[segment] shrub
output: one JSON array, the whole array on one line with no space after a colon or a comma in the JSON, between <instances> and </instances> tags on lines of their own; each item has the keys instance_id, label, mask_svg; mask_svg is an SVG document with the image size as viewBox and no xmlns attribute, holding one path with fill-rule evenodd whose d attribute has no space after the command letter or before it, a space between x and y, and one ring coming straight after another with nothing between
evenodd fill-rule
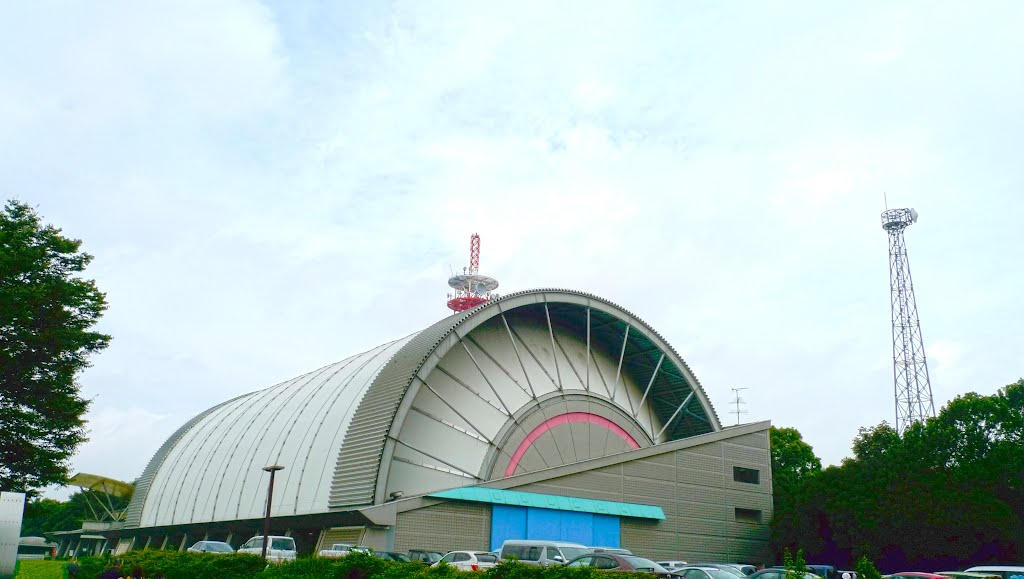
<instances>
[{"instance_id":1,"label":"shrub","mask_svg":"<svg viewBox=\"0 0 1024 579\"><path fill-rule=\"evenodd\" d=\"M298 579L334 577L334 560L321 558L314 558L302 557L286 564L266 566L259 576L262 579L293 578Z\"/></svg>"},{"instance_id":2,"label":"shrub","mask_svg":"<svg viewBox=\"0 0 1024 579\"><path fill-rule=\"evenodd\" d=\"M122 562L122 576L129 576L136 566L141 567L145 578L152 578L162 574L168 579L185 579L230 577L241 579L255 577L266 567L266 563L258 556L246 554L218 555L203 553L176 552L151 549L149 550L129 551L119 558ZM82 569L80 579L94 579L111 565L109 558L89 557L80 557L79 562Z\"/></svg>"},{"instance_id":3,"label":"shrub","mask_svg":"<svg viewBox=\"0 0 1024 579\"><path fill-rule=\"evenodd\" d=\"M804 557L802 548L797 550L796 554L792 555L787 547L784 553L784 564L786 571L786 575L787 579L801 579L808 571Z\"/></svg>"},{"instance_id":4,"label":"shrub","mask_svg":"<svg viewBox=\"0 0 1024 579\"><path fill-rule=\"evenodd\" d=\"M262 558L251 554L239 554L221 555L205 553L196 553L153 550L129 551L123 556L124 568L129 572L136 566L141 567L145 577L154 577L161 573L168 579L188 579L212 577L253 577L267 565Z\"/></svg>"},{"instance_id":5,"label":"shrub","mask_svg":"<svg viewBox=\"0 0 1024 579\"><path fill-rule=\"evenodd\" d=\"M510 561L504 561L489 571L489 575L495 579L541 579L544 574L544 568L537 566L524 564L514 560Z\"/></svg>"},{"instance_id":6,"label":"shrub","mask_svg":"<svg viewBox=\"0 0 1024 579\"><path fill-rule=\"evenodd\" d=\"M856 565L855 571L857 572L858 579L881 579L881 575L873 563L865 556L861 556Z\"/></svg>"},{"instance_id":7,"label":"shrub","mask_svg":"<svg viewBox=\"0 0 1024 579\"><path fill-rule=\"evenodd\" d=\"M404 563L383 560L364 553L356 553L337 559L302 557L293 562L269 565L259 556L246 554L218 555L203 553L175 552L154 549L128 552L121 556L123 576L128 576L136 566L142 568L145 578L150 579L162 574L168 579L421 579L608 579L635 577L634 574L595 571L589 568L543 567L528 565L514 561L503 562L487 572L461 571L449 565L430 567L418 562ZM110 567L109 558L83 557L78 560L82 570L80 579L96 579L101 572Z\"/></svg>"},{"instance_id":8,"label":"shrub","mask_svg":"<svg viewBox=\"0 0 1024 579\"><path fill-rule=\"evenodd\" d=\"M80 579L95 579L104 570L109 566L107 558L101 557L85 556L78 558L78 563L80 567L80 571L79 575Z\"/></svg>"}]
</instances>

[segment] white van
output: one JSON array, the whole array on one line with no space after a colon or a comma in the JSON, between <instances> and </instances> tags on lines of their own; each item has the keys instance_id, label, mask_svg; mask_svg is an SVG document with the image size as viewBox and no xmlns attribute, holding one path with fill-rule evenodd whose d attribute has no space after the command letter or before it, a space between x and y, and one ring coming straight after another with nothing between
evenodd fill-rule
<instances>
[{"instance_id":1,"label":"white van","mask_svg":"<svg viewBox=\"0 0 1024 579\"><path fill-rule=\"evenodd\" d=\"M1005 579L1024 579L1024 566L1010 566L988 565L980 565L965 570L968 572L982 573L992 575L998 575Z\"/></svg>"},{"instance_id":2,"label":"white van","mask_svg":"<svg viewBox=\"0 0 1024 579\"><path fill-rule=\"evenodd\" d=\"M574 558L592 552L589 548L581 544L566 542L538 540L508 540L503 543L499 553L499 560L506 560L514 558L523 563L535 565L547 566L564 564Z\"/></svg>"},{"instance_id":3,"label":"white van","mask_svg":"<svg viewBox=\"0 0 1024 579\"><path fill-rule=\"evenodd\" d=\"M295 543L293 538L285 536L272 536L268 536L269 542L266 558L269 561L277 562L294 561L297 554ZM263 551L263 536L261 535L250 539L235 552L262 555Z\"/></svg>"}]
</instances>

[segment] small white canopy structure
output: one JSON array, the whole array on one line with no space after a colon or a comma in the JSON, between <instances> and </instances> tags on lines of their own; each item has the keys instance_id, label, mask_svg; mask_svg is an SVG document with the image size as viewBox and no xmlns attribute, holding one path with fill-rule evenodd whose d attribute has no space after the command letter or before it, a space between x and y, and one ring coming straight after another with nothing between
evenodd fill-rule
<instances>
[{"instance_id":1,"label":"small white canopy structure","mask_svg":"<svg viewBox=\"0 0 1024 579\"><path fill-rule=\"evenodd\" d=\"M129 483L95 474L83 473L78 473L68 480L69 485L81 488L87 504L92 511L94 516L97 521L109 520L114 521L124 521L125 512L116 509L110 497L124 498L131 497L135 487ZM94 502L101 508L98 512L95 508Z\"/></svg>"}]
</instances>

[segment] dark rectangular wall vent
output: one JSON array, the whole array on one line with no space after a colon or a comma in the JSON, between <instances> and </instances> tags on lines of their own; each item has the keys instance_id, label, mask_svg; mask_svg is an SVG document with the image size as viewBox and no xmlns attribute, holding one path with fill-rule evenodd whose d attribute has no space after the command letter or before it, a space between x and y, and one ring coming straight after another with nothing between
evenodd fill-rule
<instances>
[{"instance_id":1,"label":"dark rectangular wall vent","mask_svg":"<svg viewBox=\"0 0 1024 579\"><path fill-rule=\"evenodd\" d=\"M735 466L733 468L733 481L751 484L759 484L759 470Z\"/></svg>"},{"instance_id":2,"label":"dark rectangular wall vent","mask_svg":"<svg viewBox=\"0 0 1024 579\"><path fill-rule=\"evenodd\" d=\"M737 507L735 510L735 517L737 522L750 523L760 523L762 518L762 510L741 508Z\"/></svg>"}]
</instances>

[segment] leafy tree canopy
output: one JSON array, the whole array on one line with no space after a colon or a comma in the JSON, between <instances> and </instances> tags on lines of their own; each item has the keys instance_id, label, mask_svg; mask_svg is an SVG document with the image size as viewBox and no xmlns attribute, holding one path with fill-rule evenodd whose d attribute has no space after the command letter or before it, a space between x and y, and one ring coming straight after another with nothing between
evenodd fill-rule
<instances>
[{"instance_id":1,"label":"leafy tree canopy","mask_svg":"<svg viewBox=\"0 0 1024 579\"><path fill-rule=\"evenodd\" d=\"M911 569L961 568L974 564L993 563L1024 558L1024 380L1020 380L987 397L971 392L949 402L936 417L912 425L901 435L886 423L860 430L853 443L853 457L814 476L799 478L793 487L776 486L776 509L772 524L773 549L777 552L802 545L810 558L850 566L864 555L876 561L881 568L890 572Z\"/></svg>"},{"instance_id":2,"label":"leafy tree canopy","mask_svg":"<svg viewBox=\"0 0 1024 579\"><path fill-rule=\"evenodd\" d=\"M65 482L68 474L68 460L85 438L83 416L90 403L81 397L76 377L89 363L89 357L109 345L110 336L91 330L107 307L104 294L97 289L94 281L79 277L93 257L80 251L81 241L63 236L58 228L43 224L35 210L26 204L11 200L0 212L0 387L0 488L30 492L46 485Z\"/></svg>"},{"instance_id":3,"label":"leafy tree canopy","mask_svg":"<svg viewBox=\"0 0 1024 579\"><path fill-rule=\"evenodd\" d=\"M781 487L784 495L804 478L815 474L821 471L822 465L820 459L814 454L812 446L804 441L801 434L794 427L778 428L773 426L770 430L770 442L773 484L777 488Z\"/></svg>"},{"instance_id":4,"label":"leafy tree canopy","mask_svg":"<svg viewBox=\"0 0 1024 579\"><path fill-rule=\"evenodd\" d=\"M897 452L901 442L897 431L885 421L876 426L869 428L861 427L853 442L852 448L855 460L865 462L883 461L892 456L893 453Z\"/></svg>"}]
</instances>

